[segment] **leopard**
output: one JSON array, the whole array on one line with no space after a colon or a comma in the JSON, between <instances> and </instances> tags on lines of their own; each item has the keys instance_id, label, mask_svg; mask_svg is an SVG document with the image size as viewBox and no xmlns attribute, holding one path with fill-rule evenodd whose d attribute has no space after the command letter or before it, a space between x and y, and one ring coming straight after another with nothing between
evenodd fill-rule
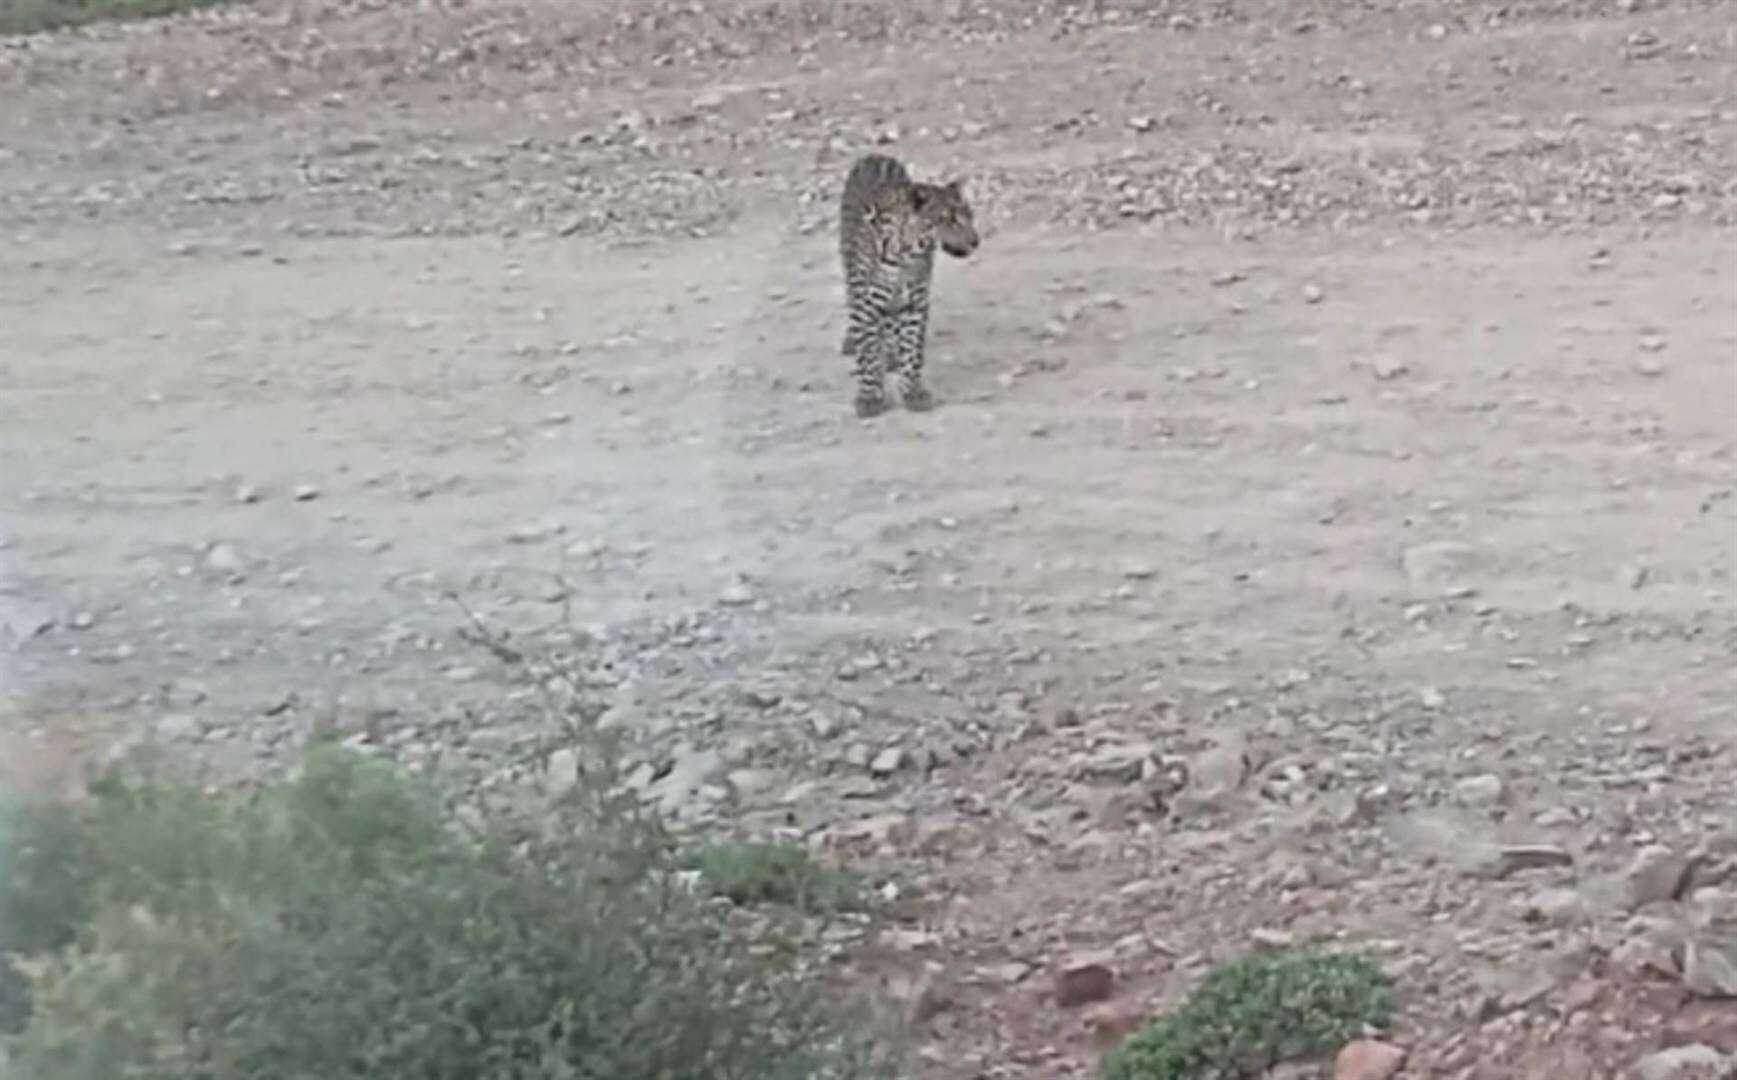
<instances>
[{"instance_id":1,"label":"leopard","mask_svg":"<svg viewBox=\"0 0 1737 1080\"><path fill-rule=\"evenodd\" d=\"M937 184L915 182L901 162L885 154L867 153L855 160L846 180L840 207L840 247L845 283L848 323L841 352L854 363L856 416L867 420L890 409L886 385L889 370L896 376L900 398L908 411L921 412L933 409L936 400L923 378L935 248L955 258L968 258L980 245L973 212L960 178Z\"/></svg>"}]
</instances>

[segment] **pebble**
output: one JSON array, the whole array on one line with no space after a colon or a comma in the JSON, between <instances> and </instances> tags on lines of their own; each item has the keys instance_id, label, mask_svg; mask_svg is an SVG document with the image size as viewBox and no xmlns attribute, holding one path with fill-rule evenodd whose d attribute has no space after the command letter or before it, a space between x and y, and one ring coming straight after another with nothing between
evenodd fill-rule
<instances>
[{"instance_id":1,"label":"pebble","mask_svg":"<svg viewBox=\"0 0 1737 1080\"><path fill-rule=\"evenodd\" d=\"M1405 1064L1407 1052L1404 1048L1385 1042L1364 1039L1351 1042L1344 1047L1335 1058L1332 1075L1334 1080L1391 1080Z\"/></svg>"},{"instance_id":2,"label":"pebble","mask_svg":"<svg viewBox=\"0 0 1737 1080\"><path fill-rule=\"evenodd\" d=\"M320 489L312 484L300 484L293 489L293 500L300 502L305 502L317 499L321 494Z\"/></svg>"},{"instance_id":3,"label":"pebble","mask_svg":"<svg viewBox=\"0 0 1737 1080\"><path fill-rule=\"evenodd\" d=\"M219 573L232 574L240 572L244 567L244 562L238 549L232 543L220 542L212 545L207 552L204 561L208 568Z\"/></svg>"},{"instance_id":4,"label":"pebble","mask_svg":"<svg viewBox=\"0 0 1737 1080\"><path fill-rule=\"evenodd\" d=\"M1520 903L1521 916L1524 920L1552 925L1564 925L1581 922L1590 917L1592 910L1591 905L1581 893L1571 888L1548 888L1533 894Z\"/></svg>"},{"instance_id":5,"label":"pebble","mask_svg":"<svg viewBox=\"0 0 1737 1080\"><path fill-rule=\"evenodd\" d=\"M1064 1009L1106 1001L1114 992L1115 976L1105 957L1099 954L1069 958L1058 972L1055 984L1056 1003Z\"/></svg>"},{"instance_id":6,"label":"pebble","mask_svg":"<svg viewBox=\"0 0 1737 1080\"><path fill-rule=\"evenodd\" d=\"M1506 793L1505 786L1500 778L1493 774L1482 774L1458 780L1454 786L1455 796L1460 803L1469 807L1486 808L1496 806L1502 803Z\"/></svg>"},{"instance_id":7,"label":"pebble","mask_svg":"<svg viewBox=\"0 0 1737 1080\"><path fill-rule=\"evenodd\" d=\"M1319 304L1324 298L1324 291L1317 285L1313 283L1306 283L1302 289L1302 297L1305 302L1309 304Z\"/></svg>"},{"instance_id":8,"label":"pebble","mask_svg":"<svg viewBox=\"0 0 1737 1080\"><path fill-rule=\"evenodd\" d=\"M233 495L234 501L243 504L250 504L259 502L262 497L262 492L257 486L249 484L242 484L235 489Z\"/></svg>"},{"instance_id":9,"label":"pebble","mask_svg":"<svg viewBox=\"0 0 1737 1080\"><path fill-rule=\"evenodd\" d=\"M568 747L562 747L551 752L546 762L544 784L546 795L552 800L558 800L578 787L579 780L579 756L575 749Z\"/></svg>"},{"instance_id":10,"label":"pebble","mask_svg":"<svg viewBox=\"0 0 1737 1080\"><path fill-rule=\"evenodd\" d=\"M1695 860L1678 854L1663 845L1653 845L1638 851L1626 874L1627 898L1631 909L1654 903L1677 900L1687 886Z\"/></svg>"},{"instance_id":11,"label":"pebble","mask_svg":"<svg viewBox=\"0 0 1737 1080\"><path fill-rule=\"evenodd\" d=\"M196 717L188 714L172 714L159 718L154 729L158 737L167 741L182 741L196 738L201 732L202 726Z\"/></svg>"},{"instance_id":12,"label":"pebble","mask_svg":"<svg viewBox=\"0 0 1737 1080\"><path fill-rule=\"evenodd\" d=\"M905 760L904 751L898 747L889 747L877 754L870 762L868 767L871 774L880 777L890 776L898 771L903 767Z\"/></svg>"},{"instance_id":13,"label":"pebble","mask_svg":"<svg viewBox=\"0 0 1737 1080\"><path fill-rule=\"evenodd\" d=\"M741 607L753 604L756 598L752 589L744 583L737 582L725 587L719 594L719 601L722 605L730 607Z\"/></svg>"},{"instance_id":14,"label":"pebble","mask_svg":"<svg viewBox=\"0 0 1737 1080\"><path fill-rule=\"evenodd\" d=\"M1638 1080L1730 1080L1737 1072L1737 1060L1702 1043L1663 1050L1647 1055L1636 1062L1634 1073Z\"/></svg>"},{"instance_id":15,"label":"pebble","mask_svg":"<svg viewBox=\"0 0 1737 1080\"><path fill-rule=\"evenodd\" d=\"M69 624L72 629L81 631L90 629L95 625L96 617L91 611L78 611L69 619Z\"/></svg>"}]
</instances>

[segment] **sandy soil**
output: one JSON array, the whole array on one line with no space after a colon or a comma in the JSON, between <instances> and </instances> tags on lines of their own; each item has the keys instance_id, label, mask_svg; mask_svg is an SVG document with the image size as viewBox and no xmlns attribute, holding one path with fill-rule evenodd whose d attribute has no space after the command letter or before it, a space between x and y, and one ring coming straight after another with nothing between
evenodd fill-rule
<instances>
[{"instance_id":1,"label":"sandy soil","mask_svg":"<svg viewBox=\"0 0 1737 1080\"><path fill-rule=\"evenodd\" d=\"M604 5L263 1L245 11L0 44L0 779L49 787L144 737L232 773L274 768L311 730L334 723L413 760L444 744L487 758L507 670L460 639L455 594L481 619L521 631L570 612L621 651L620 709L646 720L647 756L696 779L668 802L697 823L782 826L895 869L933 898L887 963L928 980L919 1032L936 1076L1057 1077L1089 1069L1097 1030L1176 996L1206 961L1282 934L1338 928L1381 937L1411 990L1412 1076L1520 1076L1551 1039L1611 1071L1667 1040L1658 1024L1514 991L1545 969L1571 983L1637 930L1616 895L1641 848L1719 853L1736 820L1737 618L1731 574L1737 551L1737 4L951 3ZM857 422L842 361L832 208L852 155L877 145L925 176L964 176L986 238L977 257L939 268L931 365L939 410ZM1085 1014L1051 1002L1049 970L1086 949L1110 954L1117 996ZM1479 870L1480 844L1552 843L1572 864L1506 875ZM1547 886L1583 892L1591 914L1567 926L1527 914ZM1195 795L1174 800L1153 776L1176 764Z\"/></svg>"}]
</instances>

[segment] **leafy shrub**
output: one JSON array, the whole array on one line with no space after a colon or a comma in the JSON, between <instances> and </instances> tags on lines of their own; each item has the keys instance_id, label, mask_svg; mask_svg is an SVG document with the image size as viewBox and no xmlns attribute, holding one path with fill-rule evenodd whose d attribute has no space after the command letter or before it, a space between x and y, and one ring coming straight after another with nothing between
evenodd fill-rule
<instances>
[{"instance_id":1,"label":"leafy shrub","mask_svg":"<svg viewBox=\"0 0 1737 1080\"><path fill-rule=\"evenodd\" d=\"M215 5L234 0L0 0L0 34L30 33L112 19L135 19L161 16Z\"/></svg>"},{"instance_id":2,"label":"leafy shrub","mask_svg":"<svg viewBox=\"0 0 1737 1080\"><path fill-rule=\"evenodd\" d=\"M860 880L843 869L822 864L798 846L769 843L719 843L702 849L687 860L691 867L698 870L705 885L714 894L746 907L770 902L813 914L858 910L864 905Z\"/></svg>"},{"instance_id":3,"label":"leafy shrub","mask_svg":"<svg viewBox=\"0 0 1737 1080\"><path fill-rule=\"evenodd\" d=\"M1178 1080L1248 1078L1260 1076L1277 1063L1328 1055L1369 1028L1381 1028L1390 1021L1395 1006L1391 981L1375 962L1361 956L1332 952L1319 945L1242 958L1211 972L1177 1010L1134 1035L1107 1063L1104 1080Z\"/></svg>"},{"instance_id":4,"label":"leafy shrub","mask_svg":"<svg viewBox=\"0 0 1737 1080\"><path fill-rule=\"evenodd\" d=\"M34 1013L22 1034L0 1042L9 1080L94 1080L124 1075L145 1080L277 1080L415 1077L430 1080L783 1080L866 1077L878 1071L865 1046L843 1036L801 968L776 974L753 962L704 900L682 887L661 842L638 842L632 822L601 823L588 855L568 862L536 863L495 845L464 840L448 829L434 798L387 768L327 746L307 757L299 778L237 807L165 786L111 791L35 835L52 840L76 871L9 877L2 888L10 911L35 912L10 938L11 946L52 947L71 935L45 912L56 903L90 914L70 947L38 959ZM46 859L48 842L39 838L32 860ZM599 873L598 850L608 851L608 873Z\"/></svg>"}]
</instances>

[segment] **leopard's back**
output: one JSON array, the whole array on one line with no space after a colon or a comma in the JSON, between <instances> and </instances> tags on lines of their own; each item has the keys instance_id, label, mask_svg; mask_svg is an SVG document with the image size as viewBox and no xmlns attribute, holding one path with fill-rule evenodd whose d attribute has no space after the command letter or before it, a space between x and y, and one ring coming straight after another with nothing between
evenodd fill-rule
<instances>
[{"instance_id":1,"label":"leopard's back","mask_svg":"<svg viewBox=\"0 0 1737 1080\"><path fill-rule=\"evenodd\" d=\"M847 277L877 271L888 252L888 240L901 231L908 232L912 216L910 200L913 183L903 165L895 159L882 154L868 154L858 158L847 178L840 207L840 251Z\"/></svg>"}]
</instances>

